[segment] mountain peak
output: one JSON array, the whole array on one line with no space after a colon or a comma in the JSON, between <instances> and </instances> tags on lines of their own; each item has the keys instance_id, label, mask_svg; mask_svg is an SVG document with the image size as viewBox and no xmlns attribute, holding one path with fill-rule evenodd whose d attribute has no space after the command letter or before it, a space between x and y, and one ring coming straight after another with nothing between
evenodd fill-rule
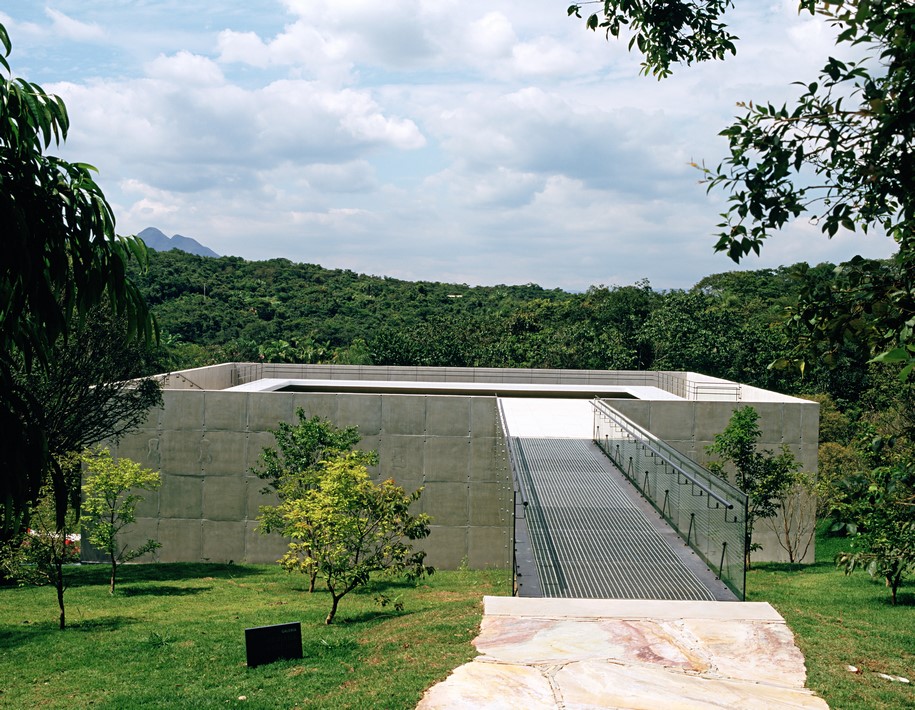
<instances>
[{"instance_id":1,"label":"mountain peak","mask_svg":"<svg viewBox=\"0 0 915 710\"><path fill-rule=\"evenodd\" d=\"M217 253L192 238L178 234L168 237L160 230L154 227L147 227L136 235L145 242L147 248L157 251L168 251L174 249L201 256L214 257L220 257Z\"/></svg>"}]
</instances>

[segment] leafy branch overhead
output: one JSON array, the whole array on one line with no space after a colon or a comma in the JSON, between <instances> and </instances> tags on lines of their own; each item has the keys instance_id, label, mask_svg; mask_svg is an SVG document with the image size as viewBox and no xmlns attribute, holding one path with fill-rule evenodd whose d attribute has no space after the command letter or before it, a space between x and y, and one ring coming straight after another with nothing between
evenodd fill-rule
<instances>
[{"instance_id":1,"label":"leafy branch overhead","mask_svg":"<svg viewBox=\"0 0 915 710\"><path fill-rule=\"evenodd\" d=\"M908 0L801 0L798 11L821 17L834 28L837 43L857 56L847 61L827 56L817 78L796 82L803 92L793 105L776 106L764 101L739 101L740 115L721 133L729 142L729 154L716 168L701 166L709 190L722 188L729 196L715 247L737 262L751 253L759 254L764 241L776 231L804 215L830 239L841 231L880 229L895 241L898 251L886 276L874 279L854 261L847 268L849 284L861 301L838 292L832 300L810 292L797 308L808 337L834 350L847 338L868 344L878 362L903 362L902 379L910 378L915 368L915 345L911 334L915 325L915 52L915 6ZM630 45L645 55L644 70L663 78L671 73L671 64L722 58L735 51L734 38L721 19L737 3L727 0L684 1L608 0L586 21L589 28L605 27L608 36L619 37L625 26L633 35ZM569 13L579 15L584 3L570 6Z\"/></svg>"},{"instance_id":2,"label":"leafy branch overhead","mask_svg":"<svg viewBox=\"0 0 915 710\"><path fill-rule=\"evenodd\" d=\"M587 16L586 25L591 30L604 29L608 40L611 36L618 38L627 31L631 36L628 46L630 50L634 47L646 57L641 69L644 74L652 74L661 79L672 74L671 65L724 58L728 54L736 54L736 37L728 32L726 26L720 19L733 4L732 0L707 0L700 2L655 2L651 0L594 0L569 5L568 14L581 18L583 6L601 6L600 10Z\"/></svg>"}]
</instances>

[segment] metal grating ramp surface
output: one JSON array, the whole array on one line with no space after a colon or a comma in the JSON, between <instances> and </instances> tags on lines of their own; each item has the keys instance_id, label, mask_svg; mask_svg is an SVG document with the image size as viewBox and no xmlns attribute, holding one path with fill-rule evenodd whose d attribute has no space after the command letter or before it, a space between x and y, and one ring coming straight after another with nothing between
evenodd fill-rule
<instances>
[{"instance_id":1,"label":"metal grating ramp surface","mask_svg":"<svg viewBox=\"0 0 915 710\"><path fill-rule=\"evenodd\" d=\"M590 441L574 439L516 438L522 471L531 501L527 513L535 557L545 597L681 600L715 600L715 596L684 563L647 519L645 514L630 498L632 489L595 445Z\"/></svg>"}]
</instances>

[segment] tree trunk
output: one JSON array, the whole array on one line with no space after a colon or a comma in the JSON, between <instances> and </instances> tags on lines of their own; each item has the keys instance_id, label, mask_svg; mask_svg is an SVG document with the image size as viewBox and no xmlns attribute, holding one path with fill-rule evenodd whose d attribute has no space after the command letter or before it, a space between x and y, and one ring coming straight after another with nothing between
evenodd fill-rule
<instances>
[{"instance_id":1,"label":"tree trunk","mask_svg":"<svg viewBox=\"0 0 915 710\"><path fill-rule=\"evenodd\" d=\"M62 561L58 561L55 565L55 585L57 594L57 598L60 611L59 624L60 631L65 629L64 584L62 566L63 568Z\"/></svg>"},{"instance_id":2,"label":"tree trunk","mask_svg":"<svg viewBox=\"0 0 915 710\"><path fill-rule=\"evenodd\" d=\"M342 595L338 596L332 592L332 607L324 623L328 625L332 623L337 611L339 601Z\"/></svg>"},{"instance_id":3,"label":"tree trunk","mask_svg":"<svg viewBox=\"0 0 915 710\"><path fill-rule=\"evenodd\" d=\"M110 587L109 592L112 596L114 594L116 579L116 574L117 560L114 554L115 553L111 553L111 566Z\"/></svg>"}]
</instances>

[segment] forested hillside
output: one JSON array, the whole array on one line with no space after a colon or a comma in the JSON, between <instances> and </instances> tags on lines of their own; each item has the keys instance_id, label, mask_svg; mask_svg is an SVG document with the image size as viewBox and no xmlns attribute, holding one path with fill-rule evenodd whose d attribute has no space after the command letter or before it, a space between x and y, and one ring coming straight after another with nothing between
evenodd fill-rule
<instances>
[{"instance_id":1,"label":"forested hillside","mask_svg":"<svg viewBox=\"0 0 915 710\"><path fill-rule=\"evenodd\" d=\"M795 304L801 286L790 268L709 275L689 290L657 291L646 280L630 286L595 286L583 293L547 290L535 285L482 287L428 282L410 282L279 260L248 262L236 257L208 258L172 251L150 253L150 269L137 279L161 326L163 344L153 367L171 370L229 359L366 364L617 369L687 369L788 392L825 392L852 402L869 387L866 351L841 353L840 368L828 368L815 361L808 362L803 378L797 368L770 369L769 364L790 355L794 339L783 326L787 310ZM825 263L807 272L826 283L832 277L833 266Z\"/></svg>"}]
</instances>

